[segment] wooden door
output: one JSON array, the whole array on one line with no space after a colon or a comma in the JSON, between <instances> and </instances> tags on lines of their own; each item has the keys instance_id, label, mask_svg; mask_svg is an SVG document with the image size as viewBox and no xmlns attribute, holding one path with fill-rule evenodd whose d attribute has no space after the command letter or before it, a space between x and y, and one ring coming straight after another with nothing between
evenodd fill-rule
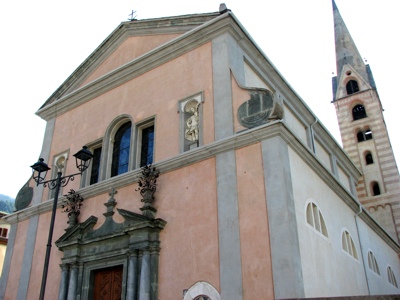
<instances>
[{"instance_id":1,"label":"wooden door","mask_svg":"<svg viewBox=\"0 0 400 300\"><path fill-rule=\"evenodd\" d=\"M94 297L93 300L120 300L122 292L122 279L123 265L119 266L97 270L94 273L94 289L93 293Z\"/></svg>"}]
</instances>

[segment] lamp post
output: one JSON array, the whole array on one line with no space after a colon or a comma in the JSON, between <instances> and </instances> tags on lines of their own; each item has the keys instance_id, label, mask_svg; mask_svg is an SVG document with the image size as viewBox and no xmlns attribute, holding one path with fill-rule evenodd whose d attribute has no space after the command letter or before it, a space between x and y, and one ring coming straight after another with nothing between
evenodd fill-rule
<instances>
[{"instance_id":1,"label":"lamp post","mask_svg":"<svg viewBox=\"0 0 400 300\"><path fill-rule=\"evenodd\" d=\"M43 158L40 158L39 161L32 165L33 173L32 177L38 185L42 183L44 187L48 186L51 191L55 189L55 193L53 205L50 225L47 244L46 249L46 253L43 272L42 279L40 294L40 300L44 299L50 255L54 225L55 218L60 187L65 187L71 179L72 182L75 175L81 175L88 167L93 154L88 150L86 146L83 146L83 148L75 154L73 155L76 159L76 166L79 172L71 175L63 176L61 170L60 165L56 178L50 180L44 181L48 170L50 170L49 166L44 162Z\"/></svg>"}]
</instances>

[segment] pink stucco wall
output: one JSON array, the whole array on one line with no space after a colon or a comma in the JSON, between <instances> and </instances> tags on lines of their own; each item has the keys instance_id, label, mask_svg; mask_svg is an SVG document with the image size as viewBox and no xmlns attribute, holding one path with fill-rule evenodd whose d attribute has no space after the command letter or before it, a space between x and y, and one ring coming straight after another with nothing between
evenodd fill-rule
<instances>
[{"instance_id":1,"label":"pink stucco wall","mask_svg":"<svg viewBox=\"0 0 400 300\"><path fill-rule=\"evenodd\" d=\"M30 295L34 298L39 295L42 277L49 227L51 215L51 211L40 215L39 220L37 233L30 279L28 290L28 295ZM45 299L54 299L54 295L58 295L60 278L61 278L61 270L59 266L61 262L62 254L54 244L54 243L61 235L65 233L64 229L67 227L67 218L66 214L62 214L60 210L57 210L56 216L56 220L53 235L53 240L49 264L49 269L46 286Z\"/></svg>"},{"instance_id":2,"label":"pink stucco wall","mask_svg":"<svg viewBox=\"0 0 400 300\"><path fill-rule=\"evenodd\" d=\"M164 35L150 36L135 36L129 37L115 50L110 54L92 74L79 85L83 86L90 82L123 65L133 60L155 48L167 42L180 35L181 34L162 34Z\"/></svg>"},{"instance_id":3,"label":"pink stucco wall","mask_svg":"<svg viewBox=\"0 0 400 300\"><path fill-rule=\"evenodd\" d=\"M19 283L19 279L21 271L23 264L22 265L23 260L25 244L26 240L29 223L29 220L26 220L19 223L16 235L18 238L15 239L14 249L13 247L12 263L10 269L6 290L6 300L17 299L17 295Z\"/></svg>"},{"instance_id":4,"label":"pink stucco wall","mask_svg":"<svg viewBox=\"0 0 400 300\"><path fill-rule=\"evenodd\" d=\"M124 114L130 116L135 124L152 116L156 116L155 131L155 162L160 161L179 154L180 116L178 112L178 101L200 92L204 91L203 118L204 145L214 140L212 76L211 53L211 44L206 44L169 62L114 89L105 93L90 101L57 117L53 137L50 155L51 158L70 149L70 155L66 171L67 174L75 172L74 159L72 155L84 145L104 137L107 129L114 119ZM79 180L71 183L68 187L77 190L79 186ZM43 199L48 199L47 193Z\"/></svg>"},{"instance_id":5,"label":"pink stucco wall","mask_svg":"<svg viewBox=\"0 0 400 300\"><path fill-rule=\"evenodd\" d=\"M219 290L219 264L216 186L215 159L210 159L164 174L160 178L156 204L158 211L157 216L169 222L161 233L161 246L159 272L159 291L160 299L181 299L183 290L188 288L198 281L206 280Z\"/></svg>"}]
</instances>

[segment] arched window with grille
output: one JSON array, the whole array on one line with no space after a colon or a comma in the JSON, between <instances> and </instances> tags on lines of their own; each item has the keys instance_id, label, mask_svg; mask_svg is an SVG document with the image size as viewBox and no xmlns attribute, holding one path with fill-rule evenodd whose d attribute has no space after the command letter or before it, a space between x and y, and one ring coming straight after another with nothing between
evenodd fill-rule
<instances>
[{"instance_id":1,"label":"arched window with grille","mask_svg":"<svg viewBox=\"0 0 400 300\"><path fill-rule=\"evenodd\" d=\"M387 268L387 274L389 283L396 287L397 288L398 288L397 281L393 271L391 267L389 265Z\"/></svg>"},{"instance_id":2,"label":"arched window with grille","mask_svg":"<svg viewBox=\"0 0 400 300\"><path fill-rule=\"evenodd\" d=\"M356 120L357 120L368 117L367 116L366 114L365 107L363 105L359 104L355 106L354 106L352 110L352 114L354 122Z\"/></svg>"},{"instance_id":3,"label":"arched window with grille","mask_svg":"<svg viewBox=\"0 0 400 300\"><path fill-rule=\"evenodd\" d=\"M124 173L128 171L129 165L130 150L131 136L131 129L132 125L131 122L126 122L119 128L115 134L114 139L112 156L111 173L111 177L119 175Z\"/></svg>"},{"instance_id":4,"label":"arched window with grille","mask_svg":"<svg viewBox=\"0 0 400 300\"><path fill-rule=\"evenodd\" d=\"M350 80L346 85L346 90L348 95L354 94L355 93L359 91L359 89L357 81L353 80Z\"/></svg>"},{"instance_id":5,"label":"arched window with grille","mask_svg":"<svg viewBox=\"0 0 400 300\"><path fill-rule=\"evenodd\" d=\"M377 274L380 275L380 272L379 267L377 263L376 259L374 255L370 250L368 253L368 265L371 270Z\"/></svg>"},{"instance_id":6,"label":"arched window with grille","mask_svg":"<svg viewBox=\"0 0 400 300\"><path fill-rule=\"evenodd\" d=\"M321 212L317 205L313 202L309 202L307 206L306 211L306 215L307 223L313 227L316 230L322 234L326 237L328 237L328 233L324 218L323 217Z\"/></svg>"},{"instance_id":7,"label":"arched window with grille","mask_svg":"<svg viewBox=\"0 0 400 300\"><path fill-rule=\"evenodd\" d=\"M197 300L210 300L212 299L205 295L201 295L199 296L198 296L194 299Z\"/></svg>"},{"instance_id":8,"label":"arched window with grille","mask_svg":"<svg viewBox=\"0 0 400 300\"><path fill-rule=\"evenodd\" d=\"M350 234L347 230L344 230L342 234L342 249L350 255L357 260L358 260L358 256L356 248L353 240Z\"/></svg>"}]
</instances>

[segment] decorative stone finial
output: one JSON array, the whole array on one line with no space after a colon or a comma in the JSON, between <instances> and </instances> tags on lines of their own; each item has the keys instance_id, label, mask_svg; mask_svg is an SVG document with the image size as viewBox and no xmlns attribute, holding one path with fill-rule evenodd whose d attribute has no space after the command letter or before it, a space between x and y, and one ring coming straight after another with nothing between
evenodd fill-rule
<instances>
[{"instance_id":1,"label":"decorative stone finial","mask_svg":"<svg viewBox=\"0 0 400 300\"><path fill-rule=\"evenodd\" d=\"M84 199L77 193L72 189L67 193L69 194L64 195L67 199L63 200L63 204L61 205L62 211L68 213L68 221L67 223L69 224L68 228L72 227L76 224L77 220L78 215L79 216L80 212L80 208Z\"/></svg>"},{"instance_id":2,"label":"decorative stone finial","mask_svg":"<svg viewBox=\"0 0 400 300\"><path fill-rule=\"evenodd\" d=\"M142 167L142 175L138 181L139 187L135 190L140 192L141 196L143 197L141 201L144 202L144 206L141 209L144 215L153 219L157 210L152 206L154 199L154 194L156 190L157 183L156 182L159 175L159 170L158 172L154 166L153 168L151 164Z\"/></svg>"},{"instance_id":3,"label":"decorative stone finial","mask_svg":"<svg viewBox=\"0 0 400 300\"><path fill-rule=\"evenodd\" d=\"M103 214L106 218L111 217L113 216L114 212L114 207L115 207L117 203L115 200L114 195L118 193L118 191L113 187L112 187L110 192L109 193L110 199L105 203L104 204L107 208L107 212Z\"/></svg>"},{"instance_id":4,"label":"decorative stone finial","mask_svg":"<svg viewBox=\"0 0 400 300\"><path fill-rule=\"evenodd\" d=\"M226 3L221 3L219 7L219 13L222 14L227 12L230 11L225 4Z\"/></svg>"}]
</instances>

